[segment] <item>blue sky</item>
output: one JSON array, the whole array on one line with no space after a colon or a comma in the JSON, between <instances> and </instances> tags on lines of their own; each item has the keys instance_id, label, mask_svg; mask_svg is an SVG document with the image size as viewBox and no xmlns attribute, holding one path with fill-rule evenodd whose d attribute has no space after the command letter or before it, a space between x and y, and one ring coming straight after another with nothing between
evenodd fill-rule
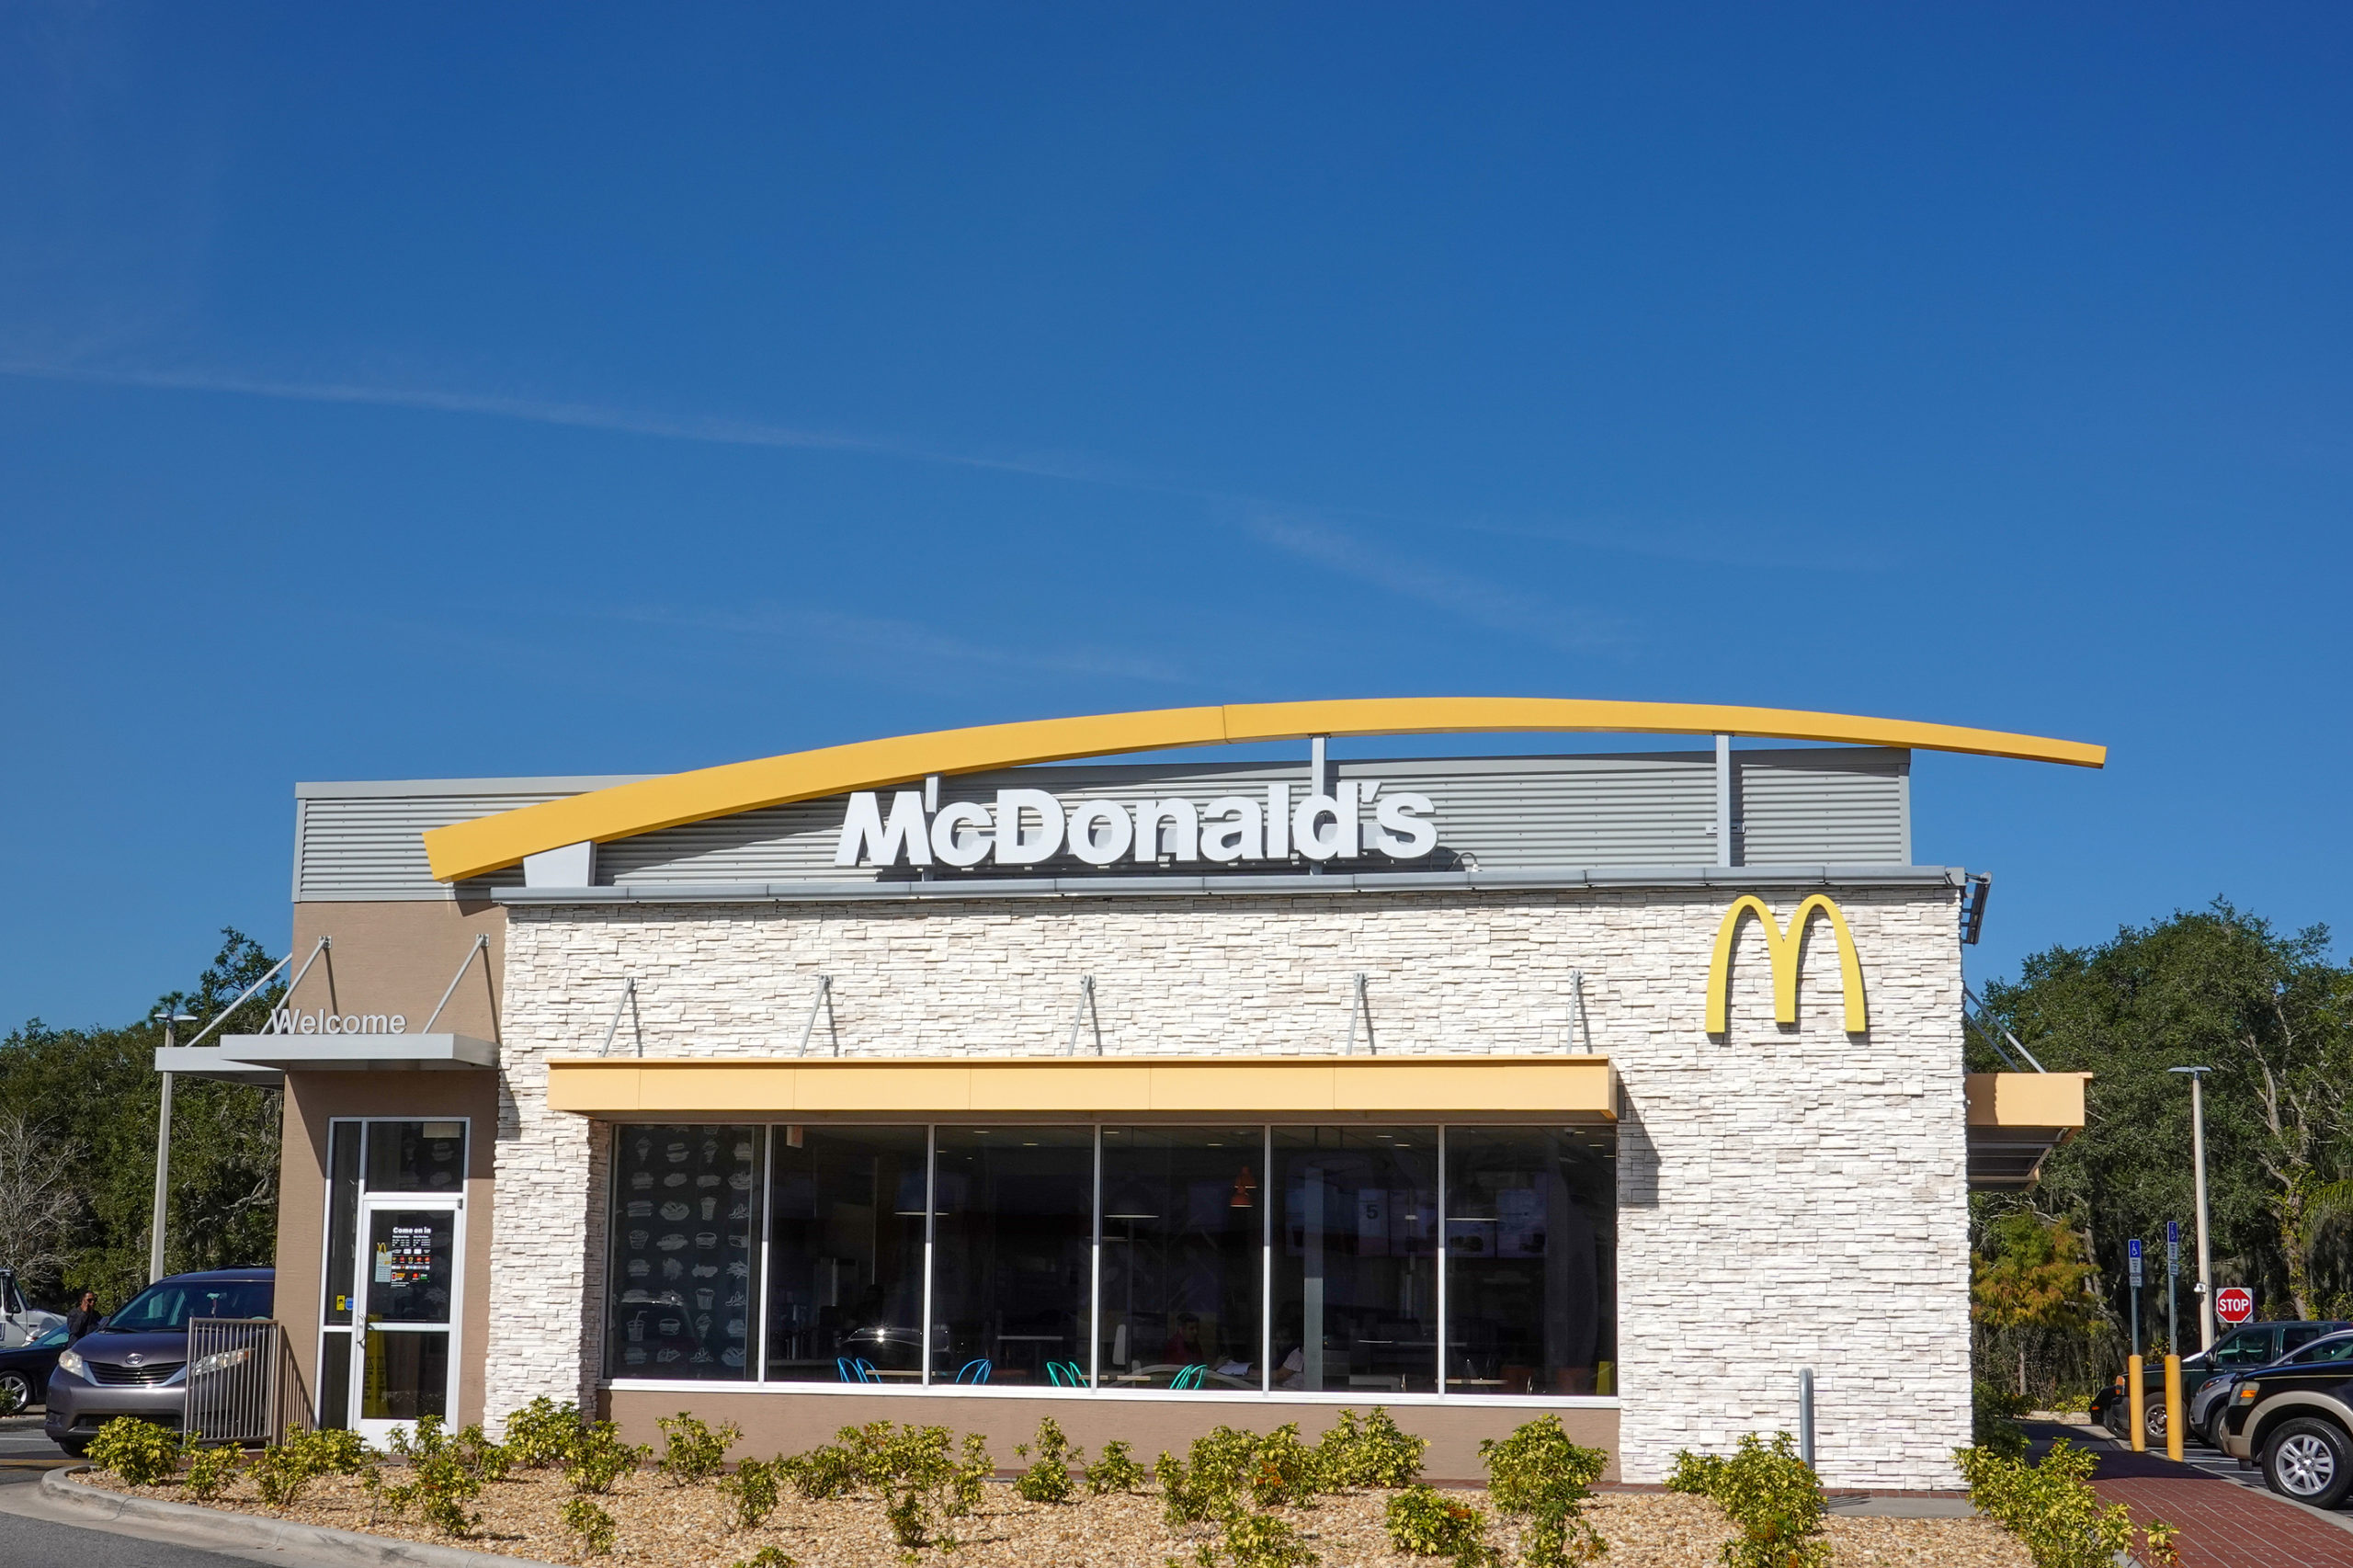
<instances>
[{"instance_id":1,"label":"blue sky","mask_svg":"<svg viewBox=\"0 0 2353 1568\"><path fill-rule=\"evenodd\" d=\"M2221 893L2290 925L2337 918L2347 874L2346 620L2353 17L2339 7L1437 7L281 6L0 6L0 706L16 895L0 911L0 1020L117 1021L200 968L224 923L284 945L295 779L665 770L931 727L1084 711L1309 696L1495 693L1754 702L1983 724L2109 743L2106 773L1923 756L1915 774L1919 856L1997 875L1979 975Z\"/></svg>"}]
</instances>

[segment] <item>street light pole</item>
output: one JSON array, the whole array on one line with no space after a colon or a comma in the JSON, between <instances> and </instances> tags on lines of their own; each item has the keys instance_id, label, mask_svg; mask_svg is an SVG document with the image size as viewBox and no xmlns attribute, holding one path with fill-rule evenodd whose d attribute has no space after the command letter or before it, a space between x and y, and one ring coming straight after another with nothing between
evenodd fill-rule
<instances>
[{"instance_id":1,"label":"street light pole","mask_svg":"<svg viewBox=\"0 0 2353 1568\"><path fill-rule=\"evenodd\" d=\"M155 1179L151 1219L150 1283L164 1278L175 1074L167 1071L161 1074L162 1082L157 1140ZM176 1047L176 1027L178 1023L197 1021L192 1015L165 1012L152 1016L163 1022L166 1051Z\"/></svg>"},{"instance_id":2,"label":"street light pole","mask_svg":"<svg viewBox=\"0 0 2353 1568\"><path fill-rule=\"evenodd\" d=\"M2211 1349L2215 1338L2209 1231L2209 1210L2202 1109L2202 1078L2211 1067L2173 1067L2169 1072L2188 1076L2192 1085L2193 1154L2198 1233L2198 1291L2202 1349Z\"/></svg>"}]
</instances>

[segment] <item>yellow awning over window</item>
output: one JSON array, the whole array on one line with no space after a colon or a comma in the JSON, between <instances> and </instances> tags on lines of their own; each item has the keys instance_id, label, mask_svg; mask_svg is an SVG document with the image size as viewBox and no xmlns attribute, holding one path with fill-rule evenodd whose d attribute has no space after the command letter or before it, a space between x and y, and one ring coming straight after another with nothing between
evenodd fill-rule
<instances>
[{"instance_id":1,"label":"yellow awning over window","mask_svg":"<svg viewBox=\"0 0 2353 1568\"><path fill-rule=\"evenodd\" d=\"M591 1116L778 1113L926 1116L1040 1112L1086 1117L1145 1114L1437 1116L1468 1114L1615 1120L1617 1083L1608 1059L1598 1055L1381 1057L715 1058L574 1057L550 1061L550 1108Z\"/></svg>"}]
</instances>

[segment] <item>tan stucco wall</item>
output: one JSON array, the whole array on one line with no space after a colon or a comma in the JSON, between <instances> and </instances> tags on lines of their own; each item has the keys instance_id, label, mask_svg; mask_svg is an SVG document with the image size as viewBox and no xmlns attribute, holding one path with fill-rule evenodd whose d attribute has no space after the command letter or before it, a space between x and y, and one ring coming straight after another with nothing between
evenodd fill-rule
<instances>
[{"instance_id":1,"label":"tan stucco wall","mask_svg":"<svg viewBox=\"0 0 2353 1568\"><path fill-rule=\"evenodd\" d=\"M839 1427L879 1420L947 1426L958 1439L970 1431L983 1434L1001 1468L1017 1466L1013 1445L1034 1438L1041 1417L1051 1415L1073 1441L1096 1453L1108 1439L1127 1440L1145 1465L1163 1449L1181 1454L1192 1441L1220 1424L1262 1432L1292 1421L1311 1443L1337 1418L1337 1406L1222 1401L998 1398L981 1396L912 1397L889 1395L673 1392L630 1388L606 1391L608 1413L629 1441L662 1445L657 1419L688 1408L707 1422L734 1421L745 1433L731 1457L742 1459L800 1451L832 1439ZM1482 1408L1467 1405L1386 1407L1403 1429L1429 1440L1423 1471L1434 1481L1484 1481L1476 1446L1482 1438L1499 1438L1540 1414L1557 1414L1573 1441L1610 1450L1613 1460L1601 1480L1616 1483L1619 1412L1608 1407Z\"/></svg>"},{"instance_id":2,"label":"tan stucco wall","mask_svg":"<svg viewBox=\"0 0 2353 1568\"><path fill-rule=\"evenodd\" d=\"M489 1330L494 1171L498 1101L495 1077L489 1072L446 1071L392 1073L296 1073L287 1075L277 1258L276 1314L285 1325L306 1385L315 1398L322 1297L329 1124L334 1118L406 1119L470 1118L465 1209L457 1425L483 1419L484 1359Z\"/></svg>"},{"instance_id":3,"label":"tan stucco wall","mask_svg":"<svg viewBox=\"0 0 2353 1568\"><path fill-rule=\"evenodd\" d=\"M294 904L292 949L298 966L324 935L333 937L331 948L313 965L289 1006L344 1013L402 1013L409 1033L420 1032L478 934L489 937L489 980L478 960L467 971L435 1029L494 1040L493 995L503 991L506 918L503 905L444 900L372 903L309 902Z\"/></svg>"}]
</instances>

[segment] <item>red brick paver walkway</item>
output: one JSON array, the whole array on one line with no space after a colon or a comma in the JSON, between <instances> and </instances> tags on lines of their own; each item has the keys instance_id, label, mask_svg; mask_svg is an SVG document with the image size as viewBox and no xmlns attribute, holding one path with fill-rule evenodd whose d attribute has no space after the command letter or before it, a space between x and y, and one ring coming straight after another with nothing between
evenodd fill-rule
<instances>
[{"instance_id":1,"label":"red brick paver walkway","mask_svg":"<svg viewBox=\"0 0 2353 1568\"><path fill-rule=\"evenodd\" d=\"M2091 1483L2106 1501L2126 1505L2138 1527L2158 1517L2179 1527L2178 1545L2183 1568L2353 1568L2353 1529L2270 1495L2152 1453L2138 1454L2097 1443L2086 1443L2083 1429L2029 1424L2038 1459L2051 1437L2064 1436L2099 1453L2099 1465Z\"/></svg>"}]
</instances>

